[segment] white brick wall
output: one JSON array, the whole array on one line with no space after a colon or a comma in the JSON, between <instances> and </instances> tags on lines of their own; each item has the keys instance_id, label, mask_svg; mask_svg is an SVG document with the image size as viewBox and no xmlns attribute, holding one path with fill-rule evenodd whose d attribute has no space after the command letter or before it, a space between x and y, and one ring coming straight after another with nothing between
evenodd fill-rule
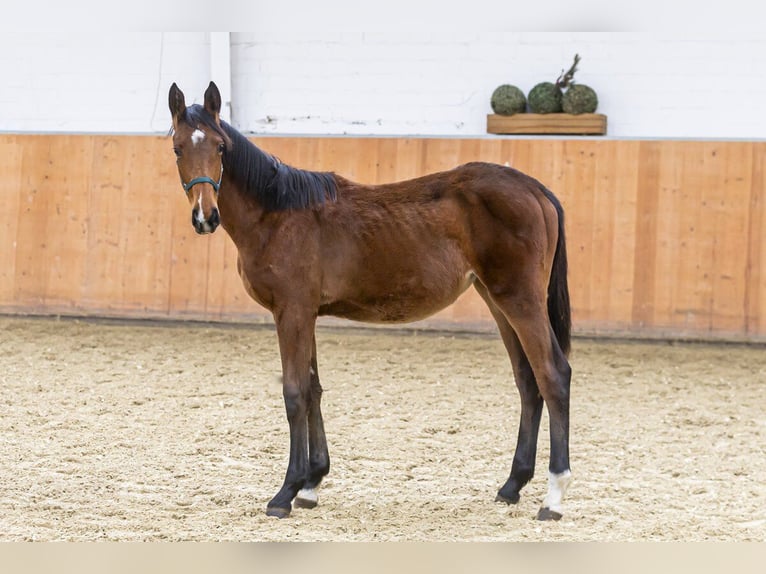
<instances>
[{"instance_id":1,"label":"white brick wall","mask_svg":"<svg viewBox=\"0 0 766 574\"><path fill-rule=\"evenodd\" d=\"M322 39L297 33L250 33L232 34L234 119L241 128L255 132L284 133L484 135L491 93L498 84L513 83L527 93L538 81L554 81L563 68L568 68L576 52L582 57L576 79L595 88L600 98L599 112L609 115L609 135L619 137L766 138L766 115L760 112L766 97L766 39L721 38L704 41L675 40L671 35L576 33L508 33L463 29L431 37L404 33L326 32Z\"/></svg>"},{"instance_id":2,"label":"white brick wall","mask_svg":"<svg viewBox=\"0 0 766 574\"><path fill-rule=\"evenodd\" d=\"M371 15L364 26L350 26L348 20L333 18L325 8L338 0L309 4L299 20L290 17L294 6L283 3L260 4L259 17L247 23L253 31L230 35L232 122L243 131L260 133L484 136L491 92L501 83L514 83L527 92L537 81L554 80L578 52L582 58L577 79L598 90L601 112L609 116L609 137L716 138L766 138L766 73L766 39L756 34L717 36L704 40L677 39L676 35L576 32L533 33L505 31L485 15L450 19L447 25L423 27L430 13L413 11L407 19L394 10ZM187 103L200 102L212 72L210 35L204 32L37 33L6 32L0 36L0 131L39 131L163 133L168 130L167 90L175 80L187 95Z\"/></svg>"},{"instance_id":3,"label":"white brick wall","mask_svg":"<svg viewBox=\"0 0 766 574\"><path fill-rule=\"evenodd\" d=\"M27 132L167 132L170 126L167 97L170 84L175 80L189 92L189 104L193 98L199 99L209 80L210 61L209 34L203 32L189 33L95 32L75 33L68 30L57 32L46 31L26 32L5 31L0 37L0 104L3 111L0 117L0 130Z\"/></svg>"}]
</instances>

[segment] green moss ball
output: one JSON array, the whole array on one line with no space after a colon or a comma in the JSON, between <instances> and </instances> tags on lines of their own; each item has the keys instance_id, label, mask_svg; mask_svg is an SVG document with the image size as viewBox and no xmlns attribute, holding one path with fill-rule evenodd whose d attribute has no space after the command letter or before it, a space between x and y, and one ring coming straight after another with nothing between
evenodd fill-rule
<instances>
[{"instance_id":1,"label":"green moss ball","mask_svg":"<svg viewBox=\"0 0 766 574\"><path fill-rule=\"evenodd\" d=\"M579 84L572 84L564 94L562 98L562 108L564 112L572 114L592 113L596 111L598 104L598 99L595 91L587 85Z\"/></svg>"},{"instance_id":2,"label":"green moss ball","mask_svg":"<svg viewBox=\"0 0 766 574\"><path fill-rule=\"evenodd\" d=\"M518 87L504 83L495 89L491 97L491 106L494 113L501 115L512 115L518 113L523 113L526 109L526 98L524 94Z\"/></svg>"},{"instance_id":3,"label":"green moss ball","mask_svg":"<svg viewBox=\"0 0 766 574\"><path fill-rule=\"evenodd\" d=\"M534 86L530 91L527 98L529 106L531 112L540 114L553 113L558 113L562 111L562 90L552 82L543 82Z\"/></svg>"}]
</instances>

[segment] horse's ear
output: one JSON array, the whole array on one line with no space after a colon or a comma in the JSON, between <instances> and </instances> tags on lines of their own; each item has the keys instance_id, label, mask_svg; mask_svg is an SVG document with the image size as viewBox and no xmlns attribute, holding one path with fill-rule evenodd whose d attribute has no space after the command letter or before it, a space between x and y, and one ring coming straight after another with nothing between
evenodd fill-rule
<instances>
[{"instance_id":1,"label":"horse's ear","mask_svg":"<svg viewBox=\"0 0 766 574\"><path fill-rule=\"evenodd\" d=\"M181 116L186 110L185 98L183 93L174 82L171 86L169 92L169 107L173 121L174 126L176 126Z\"/></svg>"},{"instance_id":2,"label":"horse's ear","mask_svg":"<svg viewBox=\"0 0 766 574\"><path fill-rule=\"evenodd\" d=\"M211 81L204 95L204 108L215 120L217 124L219 121L219 115L221 107L221 95L215 83Z\"/></svg>"}]
</instances>

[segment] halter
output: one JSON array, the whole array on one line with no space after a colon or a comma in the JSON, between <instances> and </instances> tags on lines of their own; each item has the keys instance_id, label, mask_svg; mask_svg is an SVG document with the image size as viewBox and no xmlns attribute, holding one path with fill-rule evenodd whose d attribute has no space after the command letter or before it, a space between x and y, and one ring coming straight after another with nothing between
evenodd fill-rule
<instances>
[{"instance_id":1,"label":"halter","mask_svg":"<svg viewBox=\"0 0 766 574\"><path fill-rule=\"evenodd\" d=\"M207 176L203 176L194 178L185 184L181 179L182 186L186 193L188 194L193 186L200 183L207 183L211 184L217 196L218 194L221 183L223 174L223 164L221 164L221 172L219 178L217 182L211 178Z\"/></svg>"}]
</instances>

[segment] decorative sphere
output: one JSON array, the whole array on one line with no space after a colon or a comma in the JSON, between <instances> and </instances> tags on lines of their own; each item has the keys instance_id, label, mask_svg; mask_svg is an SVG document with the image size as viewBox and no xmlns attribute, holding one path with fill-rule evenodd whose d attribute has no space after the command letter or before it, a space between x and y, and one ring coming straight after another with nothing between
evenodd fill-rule
<instances>
[{"instance_id":1,"label":"decorative sphere","mask_svg":"<svg viewBox=\"0 0 766 574\"><path fill-rule=\"evenodd\" d=\"M530 110L534 113L542 114L551 113L558 113L562 111L562 93L560 88L552 82L542 82L533 87L530 91L527 98Z\"/></svg>"},{"instance_id":2,"label":"decorative sphere","mask_svg":"<svg viewBox=\"0 0 766 574\"><path fill-rule=\"evenodd\" d=\"M491 97L491 107L496 114L503 115L511 115L524 112L526 109L526 98L524 94L518 87L504 83L495 89Z\"/></svg>"},{"instance_id":3,"label":"decorative sphere","mask_svg":"<svg viewBox=\"0 0 766 574\"><path fill-rule=\"evenodd\" d=\"M562 98L562 107L564 112L572 114L593 113L597 109L598 103L598 99L595 91L587 85L579 84L572 84L564 94Z\"/></svg>"}]
</instances>

